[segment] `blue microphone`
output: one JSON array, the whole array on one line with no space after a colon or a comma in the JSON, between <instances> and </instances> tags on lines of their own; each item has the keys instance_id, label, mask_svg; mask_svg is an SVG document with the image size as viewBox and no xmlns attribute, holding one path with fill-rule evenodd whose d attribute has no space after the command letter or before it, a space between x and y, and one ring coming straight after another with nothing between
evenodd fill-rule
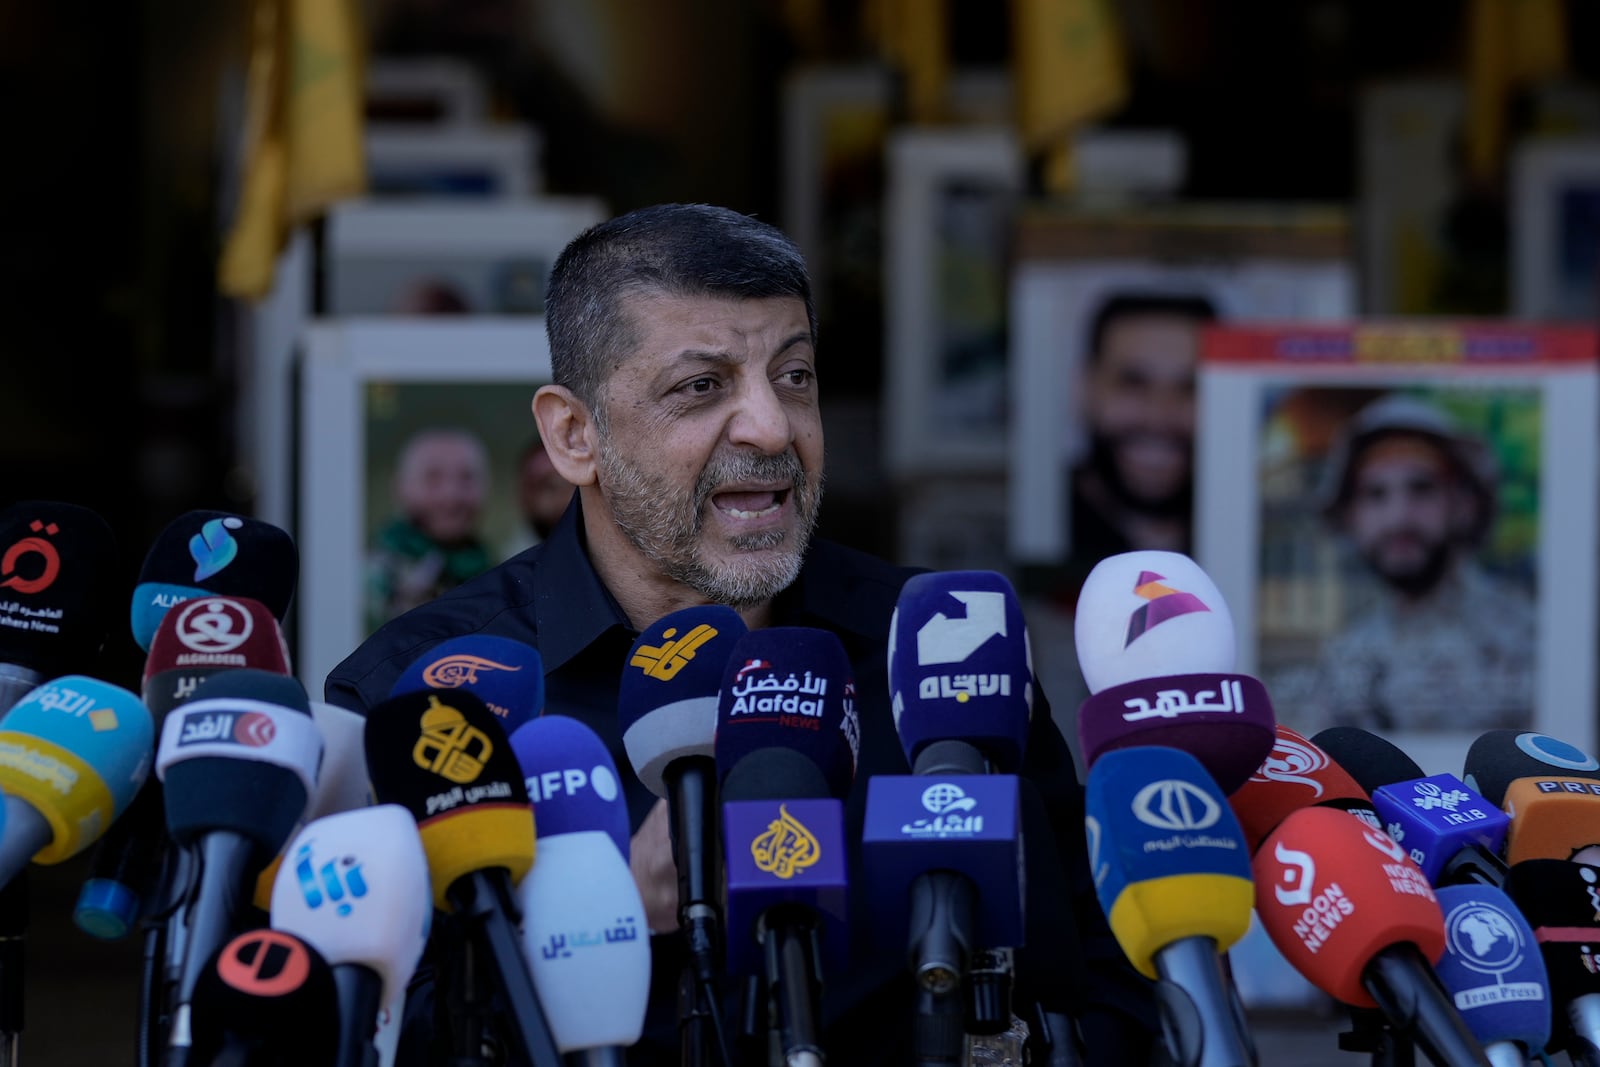
<instances>
[{"instance_id":1,"label":"blue microphone","mask_svg":"<svg viewBox=\"0 0 1600 1067\"><path fill-rule=\"evenodd\" d=\"M1379 787L1371 793L1373 805L1387 831L1422 869L1431 883L1437 885L1446 880L1447 866L1465 851L1479 859L1469 868L1484 875L1477 879L1485 884L1501 885L1506 867L1497 860L1511 822L1510 817L1448 773Z\"/></svg>"},{"instance_id":2,"label":"blue microphone","mask_svg":"<svg viewBox=\"0 0 1600 1067\"><path fill-rule=\"evenodd\" d=\"M541 843L550 837L577 832L602 831L610 837L625 860L629 856L631 840L628 810L613 761L602 739L584 723L571 717L549 714L527 721L510 736L511 745L524 774L534 809L537 835Z\"/></svg>"},{"instance_id":3,"label":"blue microphone","mask_svg":"<svg viewBox=\"0 0 1600 1067\"><path fill-rule=\"evenodd\" d=\"M728 660L719 703L714 752L722 788L729 970L736 976L765 975L768 1009L757 1017L776 1019L787 1063L821 1062L820 976L843 968L848 959L846 836L842 800L852 786L859 729L849 660L837 637L823 630L794 627L752 631L740 638Z\"/></svg>"},{"instance_id":4,"label":"blue microphone","mask_svg":"<svg viewBox=\"0 0 1600 1067\"><path fill-rule=\"evenodd\" d=\"M543 711L545 692L543 662L537 650L524 642L487 634L473 634L442 642L411 663L391 687L390 697L432 689L467 689L484 702L509 734Z\"/></svg>"},{"instance_id":5,"label":"blue microphone","mask_svg":"<svg viewBox=\"0 0 1600 1067\"><path fill-rule=\"evenodd\" d=\"M1219 959L1247 930L1255 897L1250 858L1244 833L1220 788L1195 757L1176 749L1142 745L1104 753L1090 769L1086 786L1086 823L1095 888L1113 934L1134 966L1148 977L1159 979L1158 998L1169 1054L1183 1067L1242 1067L1256 1060Z\"/></svg>"},{"instance_id":6,"label":"blue microphone","mask_svg":"<svg viewBox=\"0 0 1600 1067\"><path fill-rule=\"evenodd\" d=\"M1026 745L1033 700L1031 653L1020 603L1007 579L993 571L950 571L916 575L903 586L891 623L888 668L895 721L908 764L915 766L918 753L934 741L961 740L979 750L997 771L1012 773L1020 767Z\"/></svg>"},{"instance_id":7,"label":"blue microphone","mask_svg":"<svg viewBox=\"0 0 1600 1067\"><path fill-rule=\"evenodd\" d=\"M1552 998L1548 974L1533 928L1507 895L1498 887L1481 885L1442 887L1435 892L1445 921L1446 951L1434 968L1460 1015L1493 1064L1523 1064L1544 1049L1552 1029Z\"/></svg>"}]
</instances>

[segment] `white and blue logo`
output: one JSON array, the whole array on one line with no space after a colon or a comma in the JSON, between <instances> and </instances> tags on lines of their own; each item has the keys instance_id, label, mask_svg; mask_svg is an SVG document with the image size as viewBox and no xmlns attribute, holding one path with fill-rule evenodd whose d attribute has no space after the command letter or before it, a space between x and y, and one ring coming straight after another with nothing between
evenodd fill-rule
<instances>
[{"instance_id":1,"label":"white and blue logo","mask_svg":"<svg viewBox=\"0 0 1600 1067\"><path fill-rule=\"evenodd\" d=\"M368 891L359 860L350 854L321 865L320 870L314 870L311 845L301 845L296 854L295 868L307 907L314 911L328 903L342 917L352 914L354 900L364 897Z\"/></svg>"},{"instance_id":2,"label":"white and blue logo","mask_svg":"<svg viewBox=\"0 0 1600 1067\"><path fill-rule=\"evenodd\" d=\"M1518 748L1525 754L1548 765L1576 771L1591 771L1600 770L1600 761L1577 747L1544 734L1529 732L1519 734L1515 741Z\"/></svg>"}]
</instances>

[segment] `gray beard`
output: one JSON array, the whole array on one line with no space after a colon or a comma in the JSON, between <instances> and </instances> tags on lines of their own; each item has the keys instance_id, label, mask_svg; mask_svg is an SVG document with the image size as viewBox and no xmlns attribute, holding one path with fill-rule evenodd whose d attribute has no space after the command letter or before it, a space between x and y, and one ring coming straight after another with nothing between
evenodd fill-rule
<instances>
[{"instance_id":1,"label":"gray beard","mask_svg":"<svg viewBox=\"0 0 1600 1067\"><path fill-rule=\"evenodd\" d=\"M635 548L670 578L696 591L709 602L739 608L767 602L797 578L815 524L822 492L821 476L813 486L793 449L776 456L737 450L711 459L691 491L667 485L625 459L602 435L599 450L600 484L616 524ZM764 553L760 558L737 558L731 562L706 559L702 539L704 506L720 487L738 482L788 480L798 522L787 551L773 552L791 538L786 531L772 531L736 537L728 543L739 553Z\"/></svg>"}]
</instances>

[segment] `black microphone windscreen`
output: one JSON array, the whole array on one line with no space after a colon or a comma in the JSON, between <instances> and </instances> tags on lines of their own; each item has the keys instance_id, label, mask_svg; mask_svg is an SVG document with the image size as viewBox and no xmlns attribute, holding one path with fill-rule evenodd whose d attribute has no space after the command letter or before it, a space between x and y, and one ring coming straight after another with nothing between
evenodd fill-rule
<instances>
[{"instance_id":1,"label":"black microphone windscreen","mask_svg":"<svg viewBox=\"0 0 1600 1067\"><path fill-rule=\"evenodd\" d=\"M1359 728L1339 726L1323 730L1310 738L1356 781L1363 791L1369 795L1381 787L1427 777L1426 772L1402 750L1377 734Z\"/></svg>"},{"instance_id":2,"label":"black microphone windscreen","mask_svg":"<svg viewBox=\"0 0 1600 1067\"><path fill-rule=\"evenodd\" d=\"M58 501L23 501L0 510L0 662L20 666L49 678L71 673L83 673L104 640L114 605L113 592L117 586L118 551L113 533L103 518L90 509Z\"/></svg>"},{"instance_id":3,"label":"black microphone windscreen","mask_svg":"<svg viewBox=\"0 0 1600 1067\"><path fill-rule=\"evenodd\" d=\"M195 1063L212 1063L229 1040L257 1054L246 1062L332 1065L336 1057L339 1029L338 1002L333 973L325 959L312 945L289 933L259 928L240 934L210 957L193 992L191 1033Z\"/></svg>"},{"instance_id":4,"label":"black microphone windscreen","mask_svg":"<svg viewBox=\"0 0 1600 1067\"><path fill-rule=\"evenodd\" d=\"M722 784L721 799L725 802L760 800L824 799L833 796L828 780L819 767L805 755L793 749L773 747L754 750L740 758L728 772Z\"/></svg>"},{"instance_id":5,"label":"black microphone windscreen","mask_svg":"<svg viewBox=\"0 0 1600 1067\"><path fill-rule=\"evenodd\" d=\"M298 579L299 559L295 544L287 532L267 522L219 511L199 510L186 513L170 523L154 541L146 555L133 596L130 615L136 641L147 649L163 614L179 601L199 596L216 595L247 597L263 603L280 622L286 613Z\"/></svg>"},{"instance_id":6,"label":"black microphone windscreen","mask_svg":"<svg viewBox=\"0 0 1600 1067\"><path fill-rule=\"evenodd\" d=\"M201 682L192 698L168 716L157 758L162 777L168 829L174 839L184 844L207 832L223 830L239 833L257 843L265 858L277 854L304 815L320 761L320 744L312 754L303 744L287 750L284 759L275 758L279 748L295 741L289 731L315 730L306 693L297 679L252 668L220 672ZM206 746L197 751L217 752L219 744L228 755L198 755L185 759L184 746Z\"/></svg>"},{"instance_id":7,"label":"black microphone windscreen","mask_svg":"<svg viewBox=\"0 0 1600 1067\"><path fill-rule=\"evenodd\" d=\"M1539 733L1509 729L1487 731L1472 742L1465 759L1463 778L1465 784L1496 806L1502 806L1506 792L1512 782L1524 777L1548 777L1600 779L1600 760L1567 742Z\"/></svg>"}]
</instances>

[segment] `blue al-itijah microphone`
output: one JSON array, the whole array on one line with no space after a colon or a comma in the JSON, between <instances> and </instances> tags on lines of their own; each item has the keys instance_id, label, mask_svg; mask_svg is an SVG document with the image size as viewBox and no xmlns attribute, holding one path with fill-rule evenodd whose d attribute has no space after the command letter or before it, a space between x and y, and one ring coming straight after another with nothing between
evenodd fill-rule
<instances>
[{"instance_id":1,"label":"blue al-itijah microphone","mask_svg":"<svg viewBox=\"0 0 1600 1067\"><path fill-rule=\"evenodd\" d=\"M765 977L766 1007L757 1018L775 1020L773 1038L787 1062L821 1064L820 977L844 967L848 957L846 839L842 799L852 787L860 732L850 663L838 638L827 631L796 626L751 631L740 638L727 662L719 703L714 752L722 790L729 972L737 977Z\"/></svg>"},{"instance_id":2,"label":"blue al-itijah microphone","mask_svg":"<svg viewBox=\"0 0 1600 1067\"><path fill-rule=\"evenodd\" d=\"M130 618L133 635L139 646L147 652L163 617L171 607L186 600L209 595L243 596L263 603L281 623L286 613L298 578L299 561L297 548L288 532L261 520L218 511L197 510L184 514L168 525L152 544L142 566L132 600Z\"/></svg>"},{"instance_id":3,"label":"blue al-itijah microphone","mask_svg":"<svg viewBox=\"0 0 1600 1067\"><path fill-rule=\"evenodd\" d=\"M1435 891L1445 920L1446 952L1434 969L1461 1016L1495 1067L1521 1067L1543 1050L1550 1039L1553 1013L1550 981L1533 929L1516 906L1498 886L1455 884Z\"/></svg>"},{"instance_id":4,"label":"blue al-itijah microphone","mask_svg":"<svg viewBox=\"0 0 1600 1067\"><path fill-rule=\"evenodd\" d=\"M1014 773L986 774L991 767L1011 773L1021 766L1030 723L1033 690L1029 640L1020 605L1010 583L993 571L923 573L906 582L891 623L888 675L897 730L914 775L874 777L870 780L862 854L875 905L874 926L886 944L908 947L911 969L923 993L912 1031L919 1058L942 1063L960 1058L968 1033L998 1033L1011 1025L1009 994L1002 972L971 967L978 953L1004 952L1025 944L1019 785Z\"/></svg>"},{"instance_id":5,"label":"blue al-itijah microphone","mask_svg":"<svg viewBox=\"0 0 1600 1067\"><path fill-rule=\"evenodd\" d=\"M686 1040L695 1039L714 1018L723 926L719 900L719 843L716 809L717 770L713 747L718 717L718 695L729 654L748 628L738 614L726 606L697 606L670 613L644 629L634 643L621 675L618 710L624 748L637 779L655 795L668 800L674 863L678 879L678 915L689 953L685 968L695 986L701 1006L682 1020Z\"/></svg>"},{"instance_id":6,"label":"blue al-itijah microphone","mask_svg":"<svg viewBox=\"0 0 1600 1067\"><path fill-rule=\"evenodd\" d=\"M1318 733L1312 740L1349 773L1372 799L1373 807L1390 836L1403 847L1435 886L1454 884L1503 885L1507 868L1500 856L1511 818L1452 774L1427 776L1404 752L1380 736L1354 727L1333 727Z\"/></svg>"},{"instance_id":7,"label":"blue al-itijah microphone","mask_svg":"<svg viewBox=\"0 0 1600 1067\"><path fill-rule=\"evenodd\" d=\"M444 641L413 661L392 686L389 696L433 689L467 689L480 699L499 720L508 735L543 711L545 695L543 663L537 650L524 642L489 634L473 634Z\"/></svg>"},{"instance_id":8,"label":"blue al-itijah microphone","mask_svg":"<svg viewBox=\"0 0 1600 1067\"><path fill-rule=\"evenodd\" d=\"M164 721L156 758L171 840L198 856L199 873L168 941L169 972L177 972L167 1056L173 1066L186 1060L191 1046L190 1007L196 982L212 954L237 932L261 871L281 850L305 814L316 786L324 746L302 685L292 677L251 669L238 669L214 675L200 684L193 699L173 710Z\"/></svg>"},{"instance_id":9,"label":"blue al-itijah microphone","mask_svg":"<svg viewBox=\"0 0 1600 1067\"><path fill-rule=\"evenodd\" d=\"M614 765L603 741L581 721L558 715L544 715L525 724L511 738L533 802L539 842L538 859L518 887L524 951L558 1049L570 1058L580 1056L587 1067L623 1064L623 1049L639 1041L650 993L651 947L642 900L628 865L628 814Z\"/></svg>"},{"instance_id":10,"label":"blue al-itijah microphone","mask_svg":"<svg viewBox=\"0 0 1600 1067\"><path fill-rule=\"evenodd\" d=\"M47 679L86 670L105 638L111 613L111 591L119 587L115 573L119 557L115 539L106 521L92 510L64 502L35 500L16 503L0 510L0 713Z\"/></svg>"},{"instance_id":11,"label":"blue al-itijah microphone","mask_svg":"<svg viewBox=\"0 0 1600 1067\"><path fill-rule=\"evenodd\" d=\"M1219 787L1196 758L1181 750L1151 746L1105 752L1090 769L1086 786L1086 819L1096 891L1112 931L1138 971L1159 981L1157 995L1169 1055L1182 1067L1243 1067L1257 1062L1241 1007L1224 974L1219 958L1247 931L1255 898L1250 859L1244 833Z\"/></svg>"}]
</instances>

